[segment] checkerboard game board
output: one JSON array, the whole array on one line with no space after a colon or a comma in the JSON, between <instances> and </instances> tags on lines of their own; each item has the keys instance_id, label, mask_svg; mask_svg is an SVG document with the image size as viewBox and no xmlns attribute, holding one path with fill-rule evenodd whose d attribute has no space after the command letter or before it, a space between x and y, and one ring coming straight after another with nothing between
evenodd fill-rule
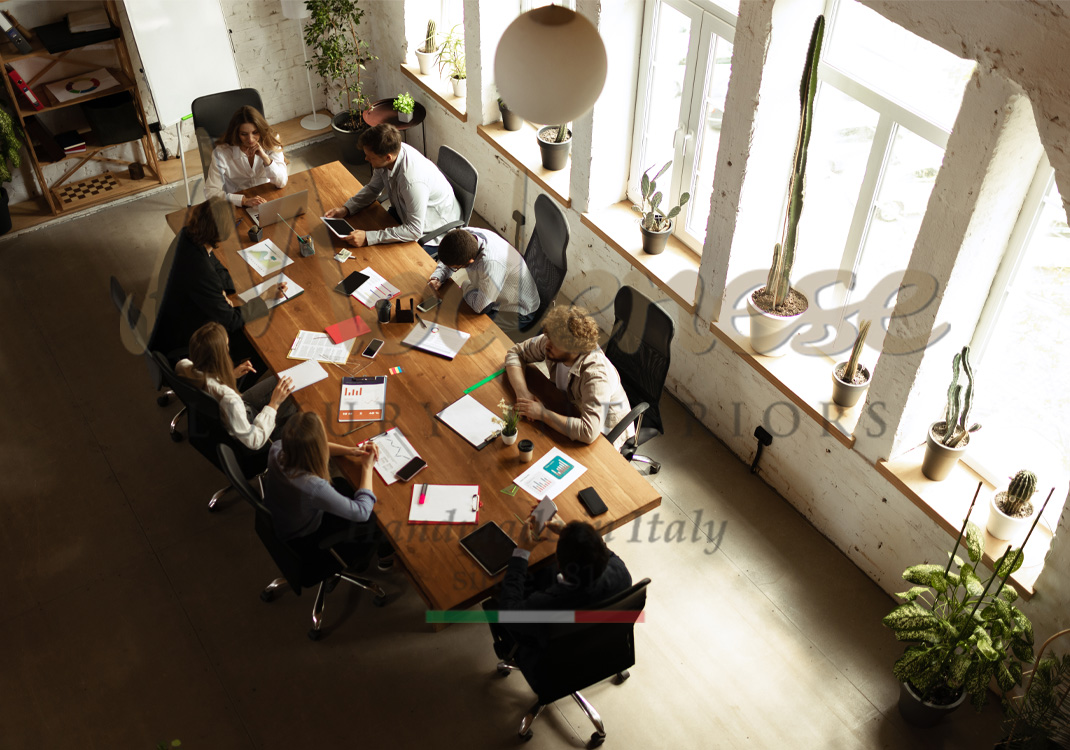
<instances>
[{"instance_id":1,"label":"checkerboard game board","mask_svg":"<svg viewBox=\"0 0 1070 750\"><path fill-rule=\"evenodd\" d=\"M120 188L120 184L110 171L90 178L55 189L54 193L59 201L66 205L72 204L91 199L103 193Z\"/></svg>"}]
</instances>

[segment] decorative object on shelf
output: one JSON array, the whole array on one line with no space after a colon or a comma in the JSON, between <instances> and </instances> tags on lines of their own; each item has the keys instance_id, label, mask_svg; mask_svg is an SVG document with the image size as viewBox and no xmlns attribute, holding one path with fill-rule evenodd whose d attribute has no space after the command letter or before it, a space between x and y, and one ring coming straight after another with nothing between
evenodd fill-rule
<instances>
[{"instance_id":1,"label":"decorative object on shelf","mask_svg":"<svg viewBox=\"0 0 1070 750\"><path fill-rule=\"evenodd\" d=\"M1070 653L1057 654L1053 648L1050 653L1048 649L1054 641L1070 635L1070 629L1064 629L1051 636L1038 650L1036 659L1026 681L1023 694L1004 701L1005 720L1003 726L1005 738L994 746L999 750L1035 750L1039 748L1049 748L1070 747L1070 667Z\"/></svg>"},{"instance_id":2,"label":"decorative object on shelf","mask_svg":"<svg viewBox=\"0 0 1070 750\"><path fill-rule=\"evenodd\" d=\"M495 417L494 421L502 426L501 435L504 444L511 445L516 442L518 435L518 427L521 416L515 405L507 402L503 399L500 399L498 406L502 414L502 418Z\"/></svg>"},{"instance_id":3,"label":"decorative object on shelf","mask_svg":"<svg viewBox=\"0 0 1070 750\"><path fill-rule=\"evenodd\" d=\"M922 468L923 475L934 481L941 481L947 478L968 446L969 436L981 428L980 424L967 422L973 405L974 387L974 375L969 360L969 346L965 346L953 358L951 383L948 389L944 419L931 424L927 434L926 447ZM964 392L959 382L960 368L965 374L968 381Z\"/></svg>"},{"instance_id":4,"label":"decorative object on shelf","mask_svg":"<svg viewBox=\"0 0 1070 750\"><path fill-rule=\"evenodd\" d=\"M844 407L853 407L867 390L871 380L871 371L859 362L865 340L870 329L871 321L865 320L860 323L858 331L853 344L851 356L848 361L837 363L832 369L833 390L832 394L833 402Z\"/></svg>"},{"instance_id":5,"label":"decorative object on shelf","mask_svg":"<svg viewBox=\"0 0 1070 750\"><path fill-rule=\"evenodd\" d=\"M572 135L567 123L559 125L541 127L537 133L537 141L540 149L542 164L544 168L550 171L558 171L564 169L567 164L570 151Z\"/></svg>"},{"instance_id":6,"label":"decorative object on shelf","mask_svg":"<svg viewBox=\"0 0 1070 750\"><path fill-rule=\"evenodd\" d=\"M1006 490L996 493L991 499L990 510L986 526L990 534L997 539L1008 541L1014 544L1019 544L1027 531L1036 512L1036 506L1030 501L1037 488L1037 476L1028 470L1021 470L1011 480Z\"/></svg>"},{"instance_id":7,"label":"decorative object on shelf","mask_svg":"<svg viewBox=\"0 0 1070 750\"><path fill-rule=\"evenodd\" d=\"M545 6L521 14L504 30L495 52L494 77L499 93L522 118L542 125L572 121L591 109L602 92L607 72L607 60L604 43L593 24L586 18L575 12L559 6Z\"/></svg>"},{"instance_id":8,"label":"decorative object on shelf","mask_svg":"<svg viewBox=\"0 0 1070 750\"><path fill-rule=\"evenodd\" d=\"M899 710L906 722L920 726L932 726L964 702L967 695L978 712L983 708L992 677L1004 694L1022 681L1023 665L1033 661L1033 631L1029 618L1013 605L1019 595L1012 586L1005 586L1009 576L1021 566L1025 556L1021 548L1010 548L997 560L988 579L982 583L977 572L983 556L983 533L968 520L981 488L980 483L946 565L922 564L908 567L902 577L915 586L897 596L905 601L881 620L899 640L910 644L893 666L893 674L901 684ZM970 562L966 563L956 554L963 540Z\"/></svg>"},{"instance_id":9,"label":"decorative object on shelf","mask_svg":"<svg viewBox=\"0 0 1070 750\"><path fill-rule=\"evenodd\" d=\"M523 118L518 114L509 108L503 99L498 97L498 105L501 116L504 129L508 131L515 131L520 130L523 124Z\"/></svg>"},{"instance_id":10,"label":"decorative object on shelf","mask_svg":"<svg viewBox=\"0 0 1070 750\"><path fill-rule=\"evenodd\" d=\"M144 166L139 162L134 161L129 165L128 174L130 180L141 180L145 177Z\"/></svg>"},{"instance_id":11,"label":"decorative object on shelf","mask_svg":"<svg viewBox=\"0 0 1070 750\"><path fill-rule=\"evenodd\" d=\"M440 75L448 71L454 97L463 98L466 94L466 70L465 41L462 27L458 24L454 26L442 41L436 53L435 62Z\"/></svg>"},{"instance_id":12,"label":"decorative object on shelf","mask_svg":"<svg viewBox=\"0 0 1070 750\"><path fill-rule=\"evenodd\" d=\"M680 202L666 213L660 208L664 193L657 191L656 180L673 164L671 159L657 173L653 178L648 177L653 165L643 172L640 183L641 205L632 205L633 209L641 214L640 227L643 240L643 251L648 254L657 255L664 251L668 238L672 231L673 221L690 198L690 193L684 192L680 197Z\"/></svg>"},{"instance_id":13,"label":"decorative object on shelf","mask_svg":"<svg viewBox=\"0 0 1070 750\"><path fill-rule=\"evenodd\" d=\"M369 52L367 43L356 34L364 13L355 0L307 0L306 5L312 17L305 27L304 41L314 52L307 64L310 69L315 70L325 83L325 94L329 95L332 85L337 86L336 101L345 108L333 117L332 127L341 148L343 160L351 164L365 163L364 154L357 144L360 132L366 127L362 115L369 103L364 95L361 74L366 64L378 58Z\"/></svg>"},{"instance_id":14,"label":"decorative object on shelf","mask_svg":"<svg viewBox=\"0 0 1070 750\"><path fill-rule=\"evenodd\" d=\"M405 92L394 99L392 104L393 108L398 114L398 118L400 122L407 123L412 120L415 103L409 92Z\"/></svg>"},{"instance_id":15,"label":"decorative object on shelf","mask_svg":"<svg viewBox=\"0 0 1070 750\"><path fill-rule=\"evenodd\" d=\"M100 68L89 72L77 75L67 79L46 83L45 88L56 103L63 104L85 96L117 87L119 83L111 73L105 68Z\"/></svg>"},{"instance_id":16,"label":"decorative object on shelf","mask_svg":"<svg viewBox=\"0 0 1070 750\"><path fill-rule=\"evenodd\" d=\"M310 130L321 130L331 125L331 117L317 113L314 98L314 90L312 85L307 53L304 42L301 21L311 16L304 0L282 0L282 8L284 17L296 21L302 43L302 53L309 90L311 114L304 116L300 122L303 129Z\"/></svg>"},{"instance_id":17,"label":"decorative object on shelf","mask_svg":"<svg viewBox=\"0 0 1070 750\"><path fill-rule=\"evenodd\" d=\"M12 170L21 166L21 150L23 143L18 126L6 106L0 105L0 234L5 234L12 228L7 191L1 184L12 181L13 175Z\"/></svg>"},{"instance_id":18,"label":"decorative object on shelf","mask_svg":"<svg viewBox=\"0 0 1070 750\"><path fill-rule=\"evenodd\" d=\"M436 22L432 19L428 21L423 43L416 51L416 57L421 75L430 75L434 69L437 47L437 41Z\"/></svg>"},{"instance_id":19,"label":"decorative object on shelf","mask_svg":"<svg viewBox=\"0 0 1070 750\"><path fill-rule=\"evenodd\" d=\"M789 201L780 243L775 244L773 259L765 285L746 297L751 324L750 345L757 353L768 356L781 356L786 352L798 320L808 307L808 300L804 295L791 287L790 277L794 261L799 221L803 205L807 151L812 127L813 107L818 82L817 77L825 22L824 15L817 17L812 32L800 88L801 113L788 192Z\"/></svg>"}]
</instances>

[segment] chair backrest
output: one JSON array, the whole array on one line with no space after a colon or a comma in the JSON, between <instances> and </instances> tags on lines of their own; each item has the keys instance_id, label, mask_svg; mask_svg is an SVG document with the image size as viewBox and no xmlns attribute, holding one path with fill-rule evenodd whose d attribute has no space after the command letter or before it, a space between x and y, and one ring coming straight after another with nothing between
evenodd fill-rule
<instances>
[{"instance_id":1,"label":"chair backrest","mask_svg":"<svg viewBox=\"0 0 1070 750\"><path fill-rule=\"evenodd\" d=\"M221 442L217 447L217 453L220 467L232 485L247 502L255 508L257 504L262 502L258 492L251 486L246 477L244 470L230 445Z\"/></svg>"},{"instance_id":2,"label":"chair backrest","mask_svg":"<svg viewBox=\"0 0 1070 750\"><path fill-rule=\"evenodd\" d=\"M540 305L534 316L532 325L522 330L529 330L537 324L553 301L560 289L567 272L567 259L566 252L570 237L570 227L563 211L548 195L540 194L534 202L535 224L524 255L526 265L534 278L540 299Z\"/></svg>"},{"instance_id":3,"label":"chair backrest","mask_svg":"<svg viewBox=\"0 0 1070 750\"><path fill-rule=\"evenodd\" d=\"M546 644L536 665L531 668L524 668L524 676L538 696L540 703L547 704L628 669L635 664L633 622L572 623L546 625ZM584 608L584 611L621 611L640 612L645 608L646 591L651 579L643 579L629 588L599 603Z\"/></svg>"},{"instance_id":4,"label":"chair backrest","mask_svg":"<svg viewBox=\"0 0 1070 750\"><path fill-rule=\"evenodd\" d=\"M467 227L474 209L474 203L478 181L478 172L468 160L452 148L444 145L439 149L437 166L452 187L459 203L461 208L461 218Z\"/></svg>"},{"instance_id":5,"label":"chair backrest","mask_svg":"<svg viewBox=\"0 0 1070 750\"><path fill-rule=\"evenodd\" d=\"M203 128L212 142L223 135L234 113L241 107L247 105L254 107L263 114L263 106L261 97L258 91L252 88L243 88L202 96L192 101L191 110L195 129Z\"/></svg>"},{"instance_id":6,"label":"chair backrest","mask_svg":"<svg viewBox=\"0 0 1070 750\"><path fill-rule=\"evenodd\" d=\"M226 441L229 437L222 425L218 403L210 395L180 378L162 353L155 351L151 355L164 381L187 409L187 418L189 442L210 461L218 466L218 457L216 453L216 445Z\"/></svg>"},{"instance_id":7,"label":"chair backrest","mask_svg":"<svg viewBox=\"0 0 1070 750\"><path fill-rule=\"evenodd\" d=\"M618 291L614 301L614 325L604 351L617 370L630 403L634 405L645 401L650 405L644 416L644 427L653 427L663 434L664 430L659 404L671 359L670 347L675 333L675 323L663 309L631 287L625 286Z\"/></svg>"}]
</instances>

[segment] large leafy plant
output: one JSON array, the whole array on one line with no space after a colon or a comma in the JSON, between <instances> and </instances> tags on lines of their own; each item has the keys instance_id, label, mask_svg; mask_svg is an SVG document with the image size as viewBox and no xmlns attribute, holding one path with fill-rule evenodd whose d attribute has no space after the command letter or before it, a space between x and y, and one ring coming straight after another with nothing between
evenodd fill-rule
<instances>
[{"instance_id":1,"label":"large leafy plant","mask_svg":"<svg viewBox=\"0 0 1070 750\"><path fill-rule=\"evenodd\" d=\"M343 125L349 129L357 129L362 122L361 114L369 103L364 95L361 74L367 63L378 58L368 52L368 44L359 37L357 31L364 13L358 6L357 0L305 0L311 16L305 27L305 42L314 53L307 65L325 81L325 94L329 95L332 82L340 86L336 96L339 106L343 105L348 117Z\"/></svg>"},{"instance_id":2,"label":"large leafy plant","mask_svg":"<svg viewBox=\"0 0 1070 750\"><path fill-rule=\"evenodd\" d=\"M1070 653L1057 654L1053 651L1047 653L1047 648L1053 641L1070 635L1070 628L1054 634L1041 648L1023 695L1005 701L1004 706L1006 717L1004 724L1005 738L998 746L1004 750L1038 750L1055 747L1070 747Z\"/></svg>"},{"instance_id":3,"label":"large leafy plant","mask_svg":"<svg viewBox=\"0 0 1070 750\"><path fill-rule=\"evenodd\" d=\"M994 676L1001 691L1006 692L1022 682L1023 666L1033 660L1033 629L1028 617L1013 605L1018 596L1014 588L1005 585L1008 577L1021 566L1024 556L1021 549L1010 549L996 561L992 574L982 582L977 567L983 553L982 530L968 521L968 514L946 566L923 564L910 567L903 574L904 579L915 585L908 591L896 595L905 600L882 620L893 631L897 639L911 644L893 666L893 673L898 680L908 683L922 699L946 703L965 690L977 711L983 707L989 682ZM963 535L970 562L966 563L956 554Z\"/></svg>"},{"instance_id":4,"label":"large leafy plant","mask_svg":"<svg viewBox=\"0 0 1070 750\"><path fill-rule=\"evenodd\" d=\"M21 154L22 142L19 136L19 129L14 119L5 107L0 106L0 183L9 182L13 176L12 169L21 166Z\"/></svg>"}]
</instances>

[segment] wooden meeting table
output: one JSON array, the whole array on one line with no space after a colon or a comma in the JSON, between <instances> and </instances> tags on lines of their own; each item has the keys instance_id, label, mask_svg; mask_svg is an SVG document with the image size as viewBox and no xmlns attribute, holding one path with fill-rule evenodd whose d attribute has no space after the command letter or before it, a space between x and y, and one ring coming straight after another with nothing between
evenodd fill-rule
<instances>
[{"instance_id":1,"label":"wooden meeting table","mask_svg":"<svg viewBox=\"0 0 1070 750\"><path fill-rule=\"evenodd\" d=\"M353 445L396 425L428 465L416 478L422 484L479 484L481 503L477 524L408 524L413 483L385 485L376 477L376 520L389 538L411 580L431 610L468 608L485 598L502 576L488 576L457 542L486 521L495 521L515 539L521 527L514 514L525 519L536 500L521 489L513 496L503 493L530 464L520 464L517 445L505 446L500 439L478 451L433 415L461 397L463 390L503 367L510 341L487 316L473 313L463 302L455 284L443 287L443 303L422 317L472 334L457 357L451 361L399 344L412 324L379 323L373 310L333 289L344 276L370 266L401 290L402 306L427 294L426 281L436 263L414 242L350 248L355 255L342 264L332 258L344 245L333 237L319 218L328 208L341 205L361 188L360 183L337 161L292 176L281 191L267 184L245 192L271 198L308 189L307 212L291 223L300 234L312 233L316 252L313 257L300 258L295 235L281 222L264 228L264 235L296 261L283 271L306 291L272 309L268 316L247 324L246 333L264 360L277 372L299 363L286 357L299 330L322 332L327 326L359 314L372 330L355 343L346 367L324 364L329 377L292 395L303 410L315 410L323 417L330 441ZM601 436L591 445L572 441L541 423L523 422L519 436L534 442L534 461L556 446L588 470L554 500L564 521L586 520L605 533L628 523L660 505L660 494ZM404 368L400 374L388 376L386 419L345 436L357 424L337 422L342 375L383 376L395 365ZM245 232L253 225L243 209L236 209L237 229L216 250L240 292L263 280L236 252L252 244ZM497 414L499 400L516 400L504 374L473 391L472 397ZM397 225L377 202L347 220L358 229L379 229ZM577 492L592 485L608 506L608 512L592 520L580 503ZM530 557L533 566L555 553L554 539L539 543ZM336 463L356 487L361 473L357 462L343 458ZM375 360L360 357L360 353L373 336L386 341ZM166 216L175 233L184 225L186 208Z\"/></svg>"}]
</instances>

